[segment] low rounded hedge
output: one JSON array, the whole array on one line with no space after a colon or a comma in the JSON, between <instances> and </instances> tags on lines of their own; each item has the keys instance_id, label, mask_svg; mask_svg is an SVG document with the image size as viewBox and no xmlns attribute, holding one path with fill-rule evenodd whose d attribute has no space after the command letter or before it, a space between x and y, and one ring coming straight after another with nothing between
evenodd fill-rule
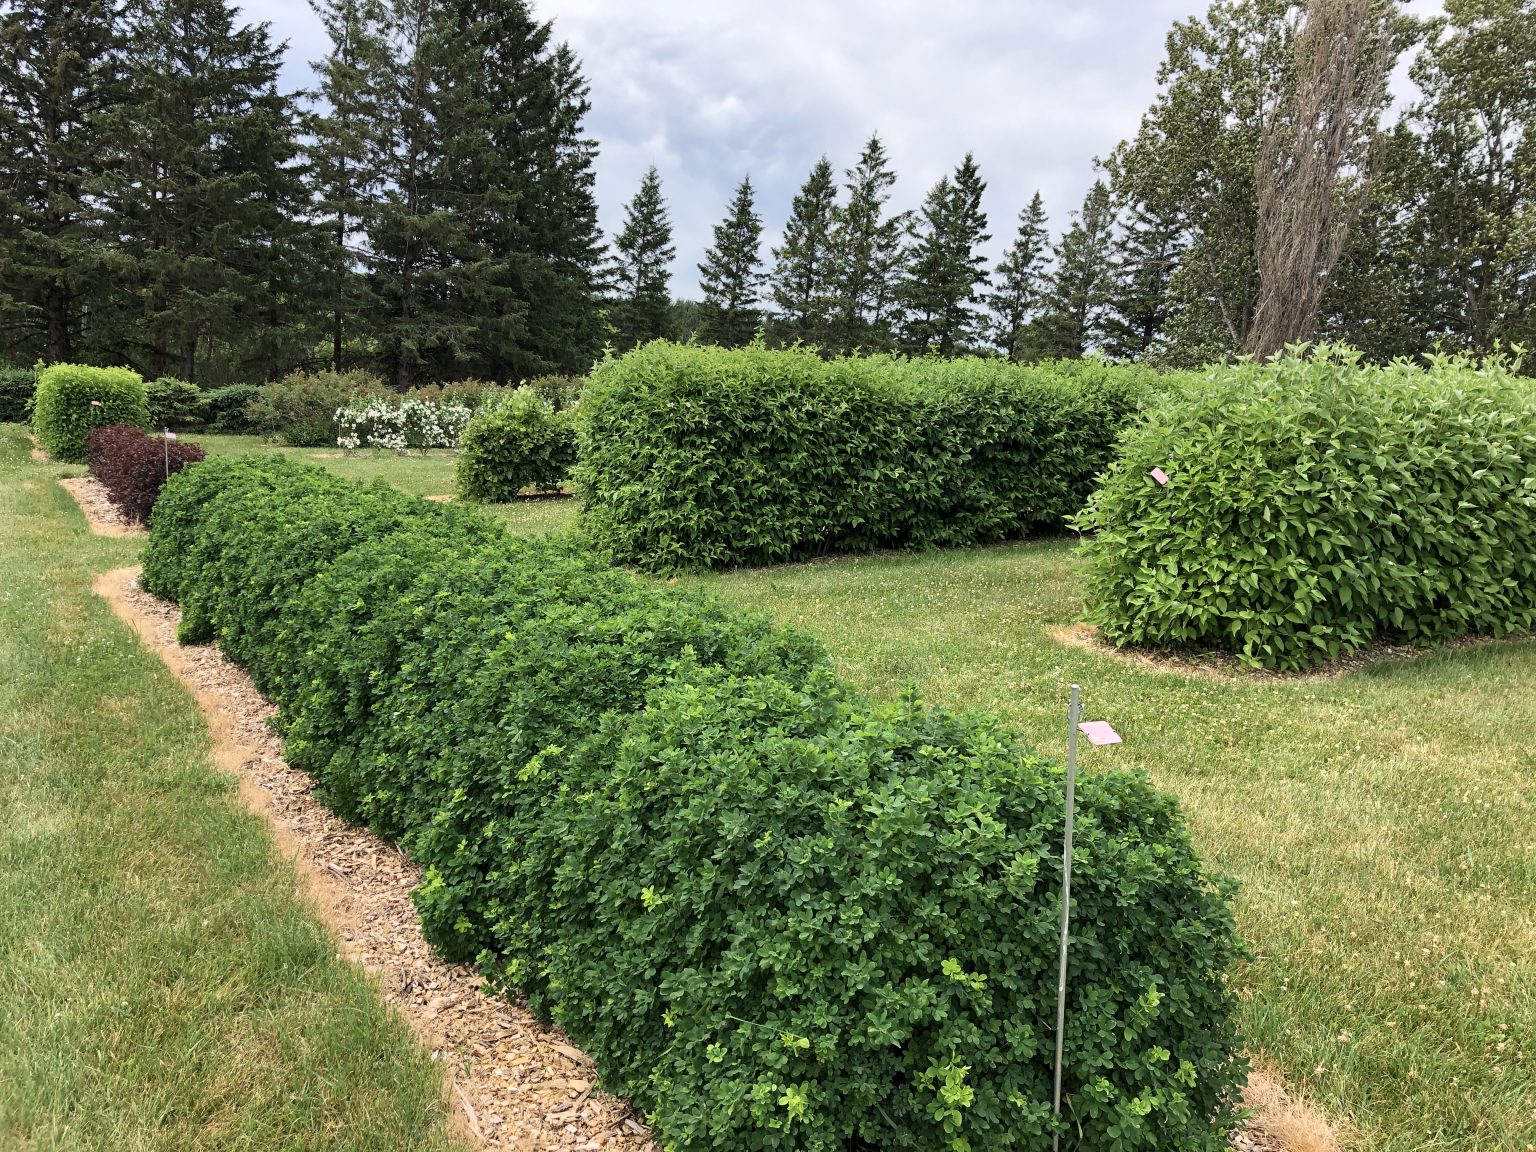
<instances>
[{"instance_id":1,"label":"low rounded hedge","mask_svg":"<svg viewBox=\"0 0 1536 1152\"><path fill-rule=\"evenodd\" d=\"M493 504L511 500L524 490L555 491L564 483L577 457L577 435L572 411L556 411L551 402L533 390L525 387L488 399L473 415L461 436L455 470L455 489L462 499Z\"/></svg>"},{"instance_id":2,"label":"low rounded hedge","mask_svg":"<svg viewBox=\"0 0 1536 1152\"><path fill-rule=\"evenodd\" d=\"M200 423L203 418L202 394L197 386L181 379L167 376L146 382L147 402L151 428L157 430L170 429L183 429Z\"/></svg>"},{"instance_id":3,"label":"low rounded hedge","mask_svg":"<svg viewBox=\"0 0 1536 1152\"><path fill-rule=\"evenodd\" d=\"M973 544L1062 529L1065 518L1080 510L1126 422L1163 384L1151 369L1086 361L1028 366L978 359L846 358L825 362L810 351L706 348L656 342L598 366L583 395L580 462L574 474L585 496L584 526L595 542L616 560L654 571L768 564L824 552Z\"/></svg>"},{"instance_id":4,"label":"low rounded hedge","mask_svg":"<svg viewBox=\"0 0 1536 1152\"><path fill-rule=\"evenodd\" d=\"M1227 649L1257 667L1300 669L1383 641L1425 643L1470 633L1499 636L1536 626L1536 397L1498 362L1481 369L1462 359L1434 358L1425 370L1405 363L1367 368L1350 349L1323 346L1311 354L1214 369L1203 383L1156 407L1133 432L1077 525L1090 533L1087 585L1090 618L1114 644ZM1162 487L1149 474L1156 466L1169 478Z\"/></svg>"},{"instance_id":5,"label":"low rounded hedge","mask_svg":"<svg viewBox=\"0 0 1536 1152\"><path fill-rule=\"evenodd\" d=\"M288 753L338 809L397 839L427 872L416 899L429 938L558 1022L595 1058L606 1088L632 1097L668 1149L1037 1149L1049 1146L1064 773L987 721L926 709L914 700L875 705L836 681L818 644L712 601L598 564L569 541L518 541L473 513L347 482L284 459L214 460L172 479L153 515L144 586L182 602L187 639L218 638L278 703ZM1243 1075L1223 972L1238 951L1223 886L1204 875L1174 804L1138 776L1106 771L1080 783L1063 1147L1222 1149Z\"/></svg>"},{"instance_id":6,"label":"low rounded hedge","mask_svg":"<svg viewBox=\"0 0 1536 1152\"><path fill-rule=\"evenodd\" d=\"M334 447L338 436L337 410L373 398L387 398L393 395L380 378L366 371L356 370L340 372L321 370L314 372L293 372L278 381L262 386L246 405L244 417L251 430L270 436L291 447Z\"/></svg>"},{"instance_id":7,"label":"low rounded hedge","mask_svg":"<svg viewBox=\"0 0 1536 1152\"><path fill-rule=\"evenodd\" d=\"M146 428L149 421L146 386L139 374L125 368L104 368L74 364L55 363L38 372L32 415L33 429L39 441L53 459L64 462L84 462L87 435L93 428L115 425Z\"/></svg>"}]
</instances>

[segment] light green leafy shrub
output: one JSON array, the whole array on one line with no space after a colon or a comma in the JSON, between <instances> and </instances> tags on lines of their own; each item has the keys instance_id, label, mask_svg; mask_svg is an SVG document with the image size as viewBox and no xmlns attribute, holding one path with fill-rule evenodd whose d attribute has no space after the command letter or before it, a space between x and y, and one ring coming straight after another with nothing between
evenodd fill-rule
<instances>
[{"instance_id":1,"label":"light green leafy shrub","mask_svg":"<svg viewBox=\"0 0 1536 1152\"><path fill-rule=\"evenodd\" d=\"M280 459L211 460L168 481L154 513L143 582L182 602L187 639L218 638L277 702L288 753L339 810L398 840L427 873L415 897L430 940L557 1021L594 1057L605 1087L635 1099L668 1149L1039 1149L1049 1146L1064 773L990 723L904 702L875 705L836 681L818 644L713 602L597 563L572 540L517 540L468 509L436 506ZM1065 1147L1221 1150L1243 1075L1223 973L1238 951L1224 889L1204 875L1174 804L1136 775L1105 771L1081 782L1067 1049Z\"/></svg>"},{"instance_id":2,"label":"light green leafy shrub","mask_svg":"<svg viewBox=\"0 0 1536 1152\"><path fill-rule=\"evenodd\" d=\"M575 461L577 438L574 413L556 411L548 401L527 387L485 401L465 427L455 468L455 488L461 499L487 503L507 502L528 488L551 492L561 486Z\"/></svg>"},{"instance_id":3,"label":"light green leafy shrub","mask_svg":"<svg viewBox=\"0 0 1536 1152\"><path fill-rule=\"evenodd\" d=\"M84 462L86 437L93 428L114 425L148 428L147 390L139 374L125 368L103 368L83 365L56 363L38 372L32 419L35 434L52 459L68 462Z\"/></svg>"},{"instance_id":4,"label":"light green leafy shrub","mask_svg":"<svg viewBox=\"0 0 1536 1152\"><path fill-rule=\"evenodd\" d=\"M339 409L375 397L384 398L392 395L379 377L362 370L339 372L324 370L311 373L295 372L276 382L264 385L246 407L245 417L252 430L277 438L283 444L294 447L335 446L338 434L336 415Z\"/></svg>"},{"instance_id":5,"label":"light green leafy shrub","mask_svg":"<svg viewBox=\"0 0 1536 1152\"><path fill-rule=\"evenodd\" d=\"M1059 529L1082 507L1096 474L1107 466L1120 430L1143 402L1164 385L1150 369L1088 361L1029 366L984 360L907 360L893 357L847 358L824 362L811 352L705 348L657 342L597 367L584 394L580 462L573 474L585 497L584 525L596 543L617 560L654 571L772 563L822 552L975 544Z\"/></svg>"},{"instance_id":6,"label":"light green leafy shrub","mask_svg":"<svg viewBox=\"0 0 1536 1152\"><path fill-rule=\"evenodd\" d=\"M1295 670L1385 641L1431 642L1469 633L1504 635L1536 626L1536 403L1527 386L1496 361L1481 369L1462 359L1435 358L1426 370L1406 364L1366 368L1351 350L1325 346L1301 356L1213 369L1203 383L1156 407L1132 433L1077 525L1091 533L1087 587L1090 617L1114 643L1232 650L1252 665ZM1156 466L1170 478L1162 488L1149 475Z\"/></svg>"}]
</instances>

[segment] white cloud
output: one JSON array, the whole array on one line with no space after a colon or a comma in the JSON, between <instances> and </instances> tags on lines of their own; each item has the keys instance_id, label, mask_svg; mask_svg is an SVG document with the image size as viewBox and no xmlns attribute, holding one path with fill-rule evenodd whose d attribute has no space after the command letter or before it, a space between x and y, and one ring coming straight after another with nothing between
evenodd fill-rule
<instances>
[{"instance_id":1,"label":"white cloud","mask_svg":"<svg viewBox=\"0 0 1536 1152\"><path fill-rule=\"evenodd\" d=\"M950 0L668 0L656 4L617 0L535 0L535 12L578 52L593 92L589 129L600 144L598 187L603 227L611 236L646 167L657 165L673 219L678 258L674 268L674 293L696 292L696 267L740 177L750 172L771 242L782 228L794 192L823 153L839 171L852 164L870 132L880 132L897 172L896 207L916 207L929 187L972 150L989 185L985 204L998 252L1012 234L1018 213L1038 187L1056 228L1063 227L1094 178L1092 162L1132 133L1156 92L1156 73L1171 22L1204 10L1204 0ZM249 0L247 16L271 21L275 36L291 41L287 80L296 87L311 83L307 63L325 53L325 37L305 0Z\"/></svg>"}]
</instances>

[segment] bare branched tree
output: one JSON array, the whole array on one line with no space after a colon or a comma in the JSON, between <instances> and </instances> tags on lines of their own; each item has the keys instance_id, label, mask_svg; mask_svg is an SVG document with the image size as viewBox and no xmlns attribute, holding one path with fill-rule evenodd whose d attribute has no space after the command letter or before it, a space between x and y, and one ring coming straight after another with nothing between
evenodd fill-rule
<instances>
[{"instance_id":1,"label":"bare branched tree","mask_svg":"<svg viewBox=\"0 0 1536 1152\"><path fill-rule=\"evenodd\" d=\"M1309 0L1294 45L1294 90L1275 107L1266 124L1256 164L1258 215L1256 250L1260 286L1256 312L1245 343L1245 351L1263 357L1311 336L1329 277L1343 251L1351 227L1370 189L1388 75L1394 59L1393 4L1388 0Z\"/></svg>"}]
</instances>

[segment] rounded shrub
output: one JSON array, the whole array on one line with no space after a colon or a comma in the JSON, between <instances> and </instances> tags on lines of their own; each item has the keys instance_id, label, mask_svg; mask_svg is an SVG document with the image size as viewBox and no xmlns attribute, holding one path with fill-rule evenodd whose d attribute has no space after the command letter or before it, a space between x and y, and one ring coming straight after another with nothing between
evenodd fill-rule
<instances>
[{"instance_id":1,"label":"rounded shrub","mask_svg":"<svg viewBox=\"0 0 1536 1152\"><path fill-rule=\"evenodd\" d=\"M362 370L339 372L325 370L314 372L294 372L276 382L263 386L247 406L244 414L252 430L271 436L291 447L318 447L335 446L338 434L336 415L339 409L374 397L383 398L393 395L379 377Z\"/></svg>"},{"instance_id":2,"label":"rounded shrub","mask_svg":"<svg viewBox=\"0 0 1536 1152\"><path fill-rule=\"evenodd\" d=\"M201 397L200 416L209 432L222 433L242 433L254 430L246 413L247 407L261 395L260 386L249 384L233 384L203 393Z\"/></svg>"},{"instance_id":3,"label":"rounded shrub","mask_svg":"<svg viewBox=\"0 0 1536 1152\"><path fill-rule=\"evenodd\" d=\"M1536 398L1497 361L1481 368L1464 359L1434 358L1426 370L1404 363L1367 368L1350 349L1322 346L1307 354L1212 370L1205 382L1154 408L1134 430L1077 524L1092 534L1086 582L1090 618L1113 643L1230 650L1255 666L1297 670L1383 641L1425 643L1469 633L1504 635L1536 626ZM1161 487L1149 473L1161 468L1169 480Z\"/></svg>"},{"instance_id":4,"label":"rounded shrub","mask_svg":"<svg viewBox=\"0 0 1536 1152\"><path fill-rule=\"evenodd\" d=\"M180 429L199 423L202 418L202 395L197 386L174 377L162 377L145 383L151 429L171 428Z\"/></svg>"},{"instance_id":5,"label":"rounded shrub","mask_svg":"<svg viewBox=\"0 0 1536 1152\"><path fill-rule=\"evenodd\" d=\"M44 368L38 373L32 417L34 431L50 457L63 462L84 462L87 436L92 428L119 425L143 429L149 426L146 388L139 374L125 368L108 368L58 363Z\"/></svg>"},{"instance_id":6,"label":"rounded shrub","mask_svg":"<svg viewBox=\"0 0 1536 1152\"><path fill-rule=\"evenodd\" d=\"M0 365L0 423L26 423L30 421L32 402L36 386L37 369Z\"/></svg>"},{"instance_id":7,"label":"rounded shrub","mask_svg":"<svg viewBox=\"0 0 1536 1152\"><path fill-rule=\"evenodd\" d=\"M485 401L463 430L455 472L455 489L462 499L485 503L508 502L525 489L553 492L561 487L575 461L577 441L573 413L556 411L548 401L529 388L521 388Z\"/></svg>"}]
</instances>

